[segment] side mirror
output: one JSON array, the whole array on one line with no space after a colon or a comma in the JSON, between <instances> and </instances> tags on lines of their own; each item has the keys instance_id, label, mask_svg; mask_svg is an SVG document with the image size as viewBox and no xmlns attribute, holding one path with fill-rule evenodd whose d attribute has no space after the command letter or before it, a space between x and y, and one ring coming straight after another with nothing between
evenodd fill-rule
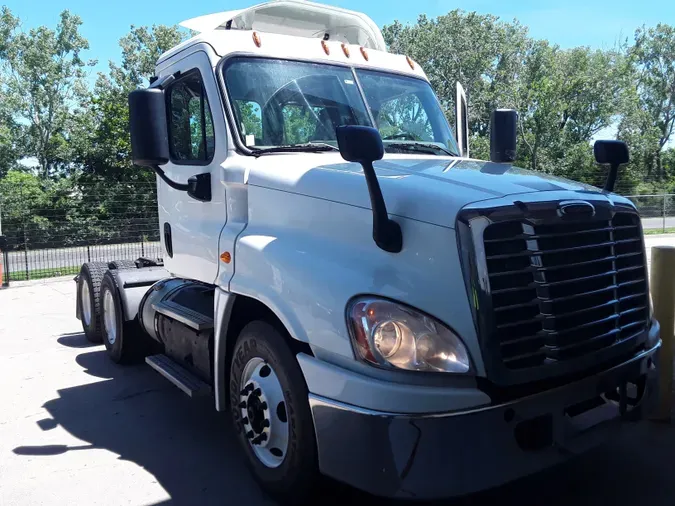
<instances>
[{"instance_id":1,"label":"side mirror","mask_svg":"<svg viewBox=\"0 0 675 506\"><path fill-rule=\"evenodd\" d=\"M384 154L384 146L378 130L371 127L350 125L336 127L336 135L338 144L342 157L349 162L357 162L362 165L369 193L373 216L373 238L378 247L385 251L396 254L402 250L402 232L399 224L389 218L386 206L376 174L373 166L373 162L382 158Z\"/></svg>"},{"instance_id":2,"label":"side mirror","mask_svg":"<svg viewBox=\"0 0 675 506\"><path fill-rule=\"evenodd\" d=\"M628 146L623 141L615 140L599 140L594 143L594 155L597 163L610 165L610 170L607 179L605 183L604 190L609 192L613 191L616 182L619 166L630 161Z\"/></svg>"},{"instance_id":3,"label":"side mirror","mask_svg":"<svg viewBox=\"0 0 675 506\"><path fill-rule=\"evenodd\" d=\"M508 163L512 162L516 159L517 135L517 111L510 109L496 109L491 113L490 136L490 161L497 163Z\"/></svg>"},{"instance_id":4,"label":"side mirror","mask_svg":"<svg viewBox=\"0 0 675 506\"><path fill-rule=\"evenodd\" d=\"M341 155L346 161L362 163L363 162L371 162L382 159L384 152L384 148L382 140L378 130L371 127L349 125L351 126L341 126L336 129L337 140Z\"/></svg>"},{"instance_id":5,"label":"side mirror","mask_svg":"<svg viewBox=\"0 0 675 506\"><path fill-rule=\"evenodd\" d=\"M169 160L169 147L165 98L162 90L157 88L135 90L129 94L129 115L131 139L132 156L133 164L151 167L166 164Z\"/></svg>"}]
</instances>

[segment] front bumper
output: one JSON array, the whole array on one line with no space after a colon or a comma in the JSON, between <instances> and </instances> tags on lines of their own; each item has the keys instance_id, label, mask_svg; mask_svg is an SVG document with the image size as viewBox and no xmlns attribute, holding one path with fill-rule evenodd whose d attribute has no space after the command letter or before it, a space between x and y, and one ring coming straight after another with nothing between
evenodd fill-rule
<instances>
[{"instance_id":1,"label":"front bumper","mask_svg":"<svg viewBox=\"0 0 675 506\"><path fill-rule=\"evenodd\" d=\"M567 385L507 403L458 412L428 415L407 415L379 412L348 405L310 394L310 404L315 424L321 470L324 474L376 495L403 498L430 499L458 496L490 488L541 470L587 450L603 441L627 421L640 419L653 408L656 399L658 342L655 346L610 369ZM609 391L624 392L621 403L601 398L599 406L590 402ZM632 396L635 400L626 403L626 384L637 384Z\"/></svg>"}]
</instances>

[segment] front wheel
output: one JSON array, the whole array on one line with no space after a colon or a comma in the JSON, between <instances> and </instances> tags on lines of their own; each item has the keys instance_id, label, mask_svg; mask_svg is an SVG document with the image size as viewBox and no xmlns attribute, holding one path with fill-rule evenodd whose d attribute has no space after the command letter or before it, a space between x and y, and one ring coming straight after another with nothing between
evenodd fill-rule
<instances>
[{"instance_id":1,"label":"front wheel","mask_svg":"<svg viewBox=\"0 0 675 506\"><path fill-rule=\"evenodd\" d=\"M270 324L259 320L247 325L241 332L235 346L230 372L230 398L232 419L249 466L257 480L268 493L284 503L295 504L307 503L311 498L317 482L318 474L316 441L305 381L297 361L286 344L284 337Z\"/></svg>"}]
</instances>

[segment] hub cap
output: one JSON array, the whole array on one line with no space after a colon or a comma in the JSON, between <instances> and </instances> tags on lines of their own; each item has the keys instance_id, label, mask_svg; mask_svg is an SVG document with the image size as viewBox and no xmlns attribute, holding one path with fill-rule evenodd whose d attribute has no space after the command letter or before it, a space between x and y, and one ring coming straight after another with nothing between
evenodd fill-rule
<instances>
[{"instance_id":1,"label":"hub cap","mask_svg":"<svg viewBox=\"0 0 675 506\"><path fill-rule=\"evenodd\" d=\"M89 326L91 322L92 309L91 306L91 298L90 293L89 284L85 279L82 284L80 296L81 300L82 317L85 325Z\"/></svg>"},{"instance_id":2,"label":"hub cap","mask_svg":"<svg viewBox=\"0 0 675 506\"><path fill-rule=\"evenodd\" d=\"M115 306L112 294L109 290L105 290L103 300L103 317L108 342L112 345L116 342L116 327L117 323Z\"/></svg>"},{"instance_id":3,"label":"hub cap","mask_svg":"<svg viewBox=\"0 0 675 506\"><path fill-rule=\"evenodd\" d=\"M268 467L273 468L278 467L283 461L286 455L288 447L289 431L285 399L281 385L273 368L261 358L256 357L250 360L244 368L241 379L239 407L246 436L254 452L260 461Z\"/></svg>"}]
</instances>

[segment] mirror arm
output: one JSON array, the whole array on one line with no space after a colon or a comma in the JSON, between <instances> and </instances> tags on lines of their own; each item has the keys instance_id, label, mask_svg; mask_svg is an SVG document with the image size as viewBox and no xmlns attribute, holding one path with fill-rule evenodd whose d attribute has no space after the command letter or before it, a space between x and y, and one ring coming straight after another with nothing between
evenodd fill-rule
<instances>
[{"instance_id":1,"label":"mirror arm","mask_svg":"<svg viewBox=\"0 0 675 506\"><path fill-rule=\"evenodd\" d=\"M402 249L402 232L399 224L389 218L386 206L372 162L364 160L361 164L363 168L369 193L373 215L373 238L378 247L390 253L399 253Z\"/></svg>"},{"instance_id":2,"label":"mirror arm","mask_svg":"<svg viewBox=\"0 0 675 506\"><path fill-rule=\"evenodd\" d=\"M189 184L184 184L178 183L174 181L167 177L164 171L157 165L152 165L151 167L164 182L172 188L181 191L185 191L187 192L189 188Z\"/></svg>"},{"instance_id":3,"label":"mirror arm","mask_svg":"<svg viewBox=\"0 0 675 506\"><path fill-rule=\"evenodd\" d=\"M620 164L611 164L607 178L604 187L604 191L609 192L613 192L615 184L617 178L618 170Z\"/></svg>"}]
</instances>

